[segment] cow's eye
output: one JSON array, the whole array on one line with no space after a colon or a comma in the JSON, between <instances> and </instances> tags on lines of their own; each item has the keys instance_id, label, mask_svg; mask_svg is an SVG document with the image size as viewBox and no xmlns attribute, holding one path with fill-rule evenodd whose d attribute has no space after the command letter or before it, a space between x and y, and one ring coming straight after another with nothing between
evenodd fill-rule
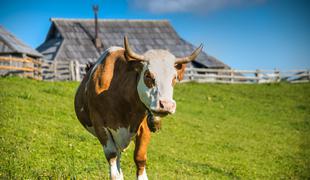
<instances>
[{"instance_id":1,"label":"cow's eye","mask_svg":"<svg viewBox=\"0 0 310 180\"><path fill-rule=\"evenodd\" d=\"M144 81L145 85L149 88L151 88L155 86L155 79L153 74L148 70L146 72L145 70L144 77Z\"/></svg>"},{"instance_id":2,"label":"cow's eye","mask_svg":"<svg viewBox=\"0 0 310 180\"><path fill-rule=\"evenodd\" d=\"M175 64L175 68L178 70L181 70L183 66L182 64Z\"/></svg>"}]
</instances>

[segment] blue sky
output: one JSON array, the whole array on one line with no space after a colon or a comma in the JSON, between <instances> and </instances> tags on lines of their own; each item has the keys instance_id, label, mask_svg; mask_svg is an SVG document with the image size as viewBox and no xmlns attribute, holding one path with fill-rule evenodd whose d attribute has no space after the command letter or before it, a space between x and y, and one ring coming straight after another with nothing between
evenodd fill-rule
<instances>
[{"instance_id":1,"label":"blue sky","mask_svg":"<svg viewBox=\"0 0 310 180\"><path fill-rule=\"evenodd\" d=\"M287 69L310 68L310 1L306 0L186 0L67 0L0 0L0 24L15 35L20 39L34 48L43 42L50 26L49 17L74 18L93 18L93 13L91 8L92 4L99 4L100 7L99 18L126 19L168 19L182 38L198 46L202 42L206 52L218 58L232 67L238 69L271 69L276 68L285 70Z\"/></svg>"}]
</instances>

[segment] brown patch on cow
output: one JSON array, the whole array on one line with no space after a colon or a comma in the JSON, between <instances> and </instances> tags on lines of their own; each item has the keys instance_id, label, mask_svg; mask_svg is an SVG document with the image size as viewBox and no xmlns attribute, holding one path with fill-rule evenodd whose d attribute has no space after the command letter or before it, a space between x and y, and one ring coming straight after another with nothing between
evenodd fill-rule
<instances>
[{"instance_id":1,"label":"brown patch on cow","mask_svg":"<svg viewBox=\"0 0 310 180\"><path fill-rule=\"evenodd\" d=\"M151 88L155 86L155 78L153 73L152 73L148 70L146 70L144 74L144 81L145 85L149 88Z\"/></svg>"},{"instance_id":2,"label":"brown patch on cow","mask_svg":"<svg viewBox=\"0 0 310 180\"><path fill-rule=\"evenodd\" d=\"M147 155L147 148L150 141L151 135L151 133L148 127L146 118L144 118L137 132L135 144L134 159L137 169L137 176L142 175L146 165Z\"/></svg>"},{"instance_id":3,"label":"brown patch on cow","mask_svg":"<svg viewBox=\"0 0 310 180\"><path fill-rule=\"evenodd\" d=\"M176 64L175 67L177 71L177 78L179 81L183 80L184 76L185 68L186 68L186 64Z\"/></svg>"},{"instance_id":4,"label":"brown patch on cow","mask_svg":"<svg viewBox=\"0 0 310 180\"><path fill-rule=\"evenodd\" d=\"M92 79L96 79L95 90L96 94L99 94L108 89L112 80L114 72L115 59L116 59L118 54L114 53L110 54L109 52L107 55L107 57L104 61L103 64L98 65L97 69L96 70L93 75Z\"/></svg>"}]
</instances>

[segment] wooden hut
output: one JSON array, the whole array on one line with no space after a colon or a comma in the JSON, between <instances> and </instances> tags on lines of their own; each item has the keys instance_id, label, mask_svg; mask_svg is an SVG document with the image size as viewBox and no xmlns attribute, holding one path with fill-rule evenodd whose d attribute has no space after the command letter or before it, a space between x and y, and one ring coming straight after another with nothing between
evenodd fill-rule
<instances>
[{"instance_id":1,"label":"wooden hut","mask_svg":"<svg viewBox=\"0 0 310 180\"><path fill-rule=\"evenodd\" d=\"M18 39L4 28L4 27L0 25L0 75L2 76L13 75L11 74L25 77L29 77L37 79L41 79L41 70L40 68L42 55L37 51L28 46Z\"/></svg>"},{"instance_id":2,"label":"wooden hut","mask_svg":"<svg viewBox=\"0 0 310 180\"><path fill-rule=\"evenodd\" d=\"M55 80L80 80L83 75L82 67L89 62L95 62L104 50L111 46L123 46L123 39L126 34L134 50L139 53L143 53L150 49L166 49L168 50L178 57L189 55L196 47L192 44L180 37L171 25L169 21L165 20L112 20L102 19L98 20L90 19L63 19L51 18L51 26L45 40L37 49L41 53L44 55L44 59L48 60L50 64L53 64L48 72L55 71ZM214 58L208 58L207 53L202 52L195 61L194 61L188 66L203 68L213 68L220 69L229 68L228 66Z\"/></svg>"}]
</instances>

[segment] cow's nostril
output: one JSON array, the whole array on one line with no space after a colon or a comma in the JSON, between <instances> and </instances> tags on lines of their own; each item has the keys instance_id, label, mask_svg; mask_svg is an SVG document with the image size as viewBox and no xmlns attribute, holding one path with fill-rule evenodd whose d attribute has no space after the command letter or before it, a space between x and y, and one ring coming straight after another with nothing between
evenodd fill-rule
<instances>
[{"instance_id":1,"label":"cow's nostril","mask_svg":"<svg viewBox=\"0 0 310 180\"><path fill-rule=\"evenodd\" d=\"M162 102L163 101L159 101L160 108L164 108L164 106Z\"/></svg>"}]
</instances>

